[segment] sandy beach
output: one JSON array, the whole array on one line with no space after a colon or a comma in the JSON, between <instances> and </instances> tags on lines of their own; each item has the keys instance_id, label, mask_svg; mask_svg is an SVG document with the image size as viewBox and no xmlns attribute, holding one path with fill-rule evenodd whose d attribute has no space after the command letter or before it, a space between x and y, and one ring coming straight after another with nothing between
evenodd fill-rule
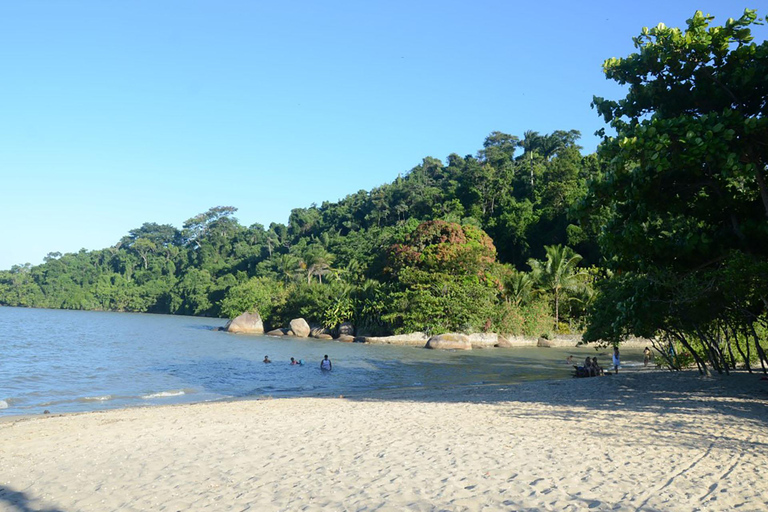
<instances>
[{"instance_id":1,"label":"sandy beach","mask_svg":"<svg viewBox=\"0 0 768 512\"><path fill-rule=\"evenodd\" d=\"M241 401L131 409L93 413L7 418L0 421L0 510L43 511L310 510L388 511L411 510L681 510L766 510L768 441L768 383L755 374L704 378L694 373L640 372L600 378L534 382L519 385L412 393L392 391L374 396Z\"/></svg>"}]
</instances>

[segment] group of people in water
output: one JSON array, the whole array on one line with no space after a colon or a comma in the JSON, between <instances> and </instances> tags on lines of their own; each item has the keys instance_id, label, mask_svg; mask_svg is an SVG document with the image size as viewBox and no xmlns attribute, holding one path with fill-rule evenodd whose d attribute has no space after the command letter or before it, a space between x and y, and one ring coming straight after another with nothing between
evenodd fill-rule
<instances>
[{"instance_id":1,"label":"group of people in water","mask_svg":"<svg viewBox=\"0 0 768 512\"><path fill-rule=\"evenodd\" d=\"M324 371L332 371L332 363L328 355L325 355L323 359L320 364L320 369ZM289 365L304 365L304 360L297 360L291 356ZM262 363L273 363L266 354Z\"/></svg>"}]
</instances>

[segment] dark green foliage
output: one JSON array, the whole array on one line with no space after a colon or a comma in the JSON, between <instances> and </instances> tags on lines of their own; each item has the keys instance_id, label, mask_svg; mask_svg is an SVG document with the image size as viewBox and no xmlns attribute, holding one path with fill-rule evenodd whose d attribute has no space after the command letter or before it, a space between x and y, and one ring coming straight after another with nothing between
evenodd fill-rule
<instances>
[{"instance_id":1,"label":"dark green foliage","mask_svg":"<svg viewBox=\"0 0 768 512\"><path fill-rule=\"evenodd\" d=\"M703 372L708 365L720 372L728 372L740 360L749 365L750 355L733 353L745 350L751 341L760 359L765 361L758 331L766 325L768 244L768 189L765 182L768 159L768 79L768 42L753 43L749 26L756 22L756 11L746 10L741 18L728 20L723 27L710 26L712 18L697 11L684 30L662 26L644 30L635 40L638 52L623 59L609 59L604 65L607 77L629 86L627 97L617 102L595 97L594 105L618 135L605 138L598 152L606 165L605 179L593 183L586 203L593 225L601 225L600 243L609 266L616 271L616 277L601 284L585 339L618 342L631 334L652 338L663 346L675 346L689 354ZM669 358L669 365L678 366L679 358Z\"/></svg>"}]
</instances>

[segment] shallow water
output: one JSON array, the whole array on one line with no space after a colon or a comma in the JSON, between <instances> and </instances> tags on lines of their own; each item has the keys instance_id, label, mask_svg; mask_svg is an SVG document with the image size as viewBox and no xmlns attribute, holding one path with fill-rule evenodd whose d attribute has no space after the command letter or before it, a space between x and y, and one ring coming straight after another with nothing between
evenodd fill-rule
<instances>
[{"instance_id":1,"label":"shallow water","mask_svg":"<svg viewBox=\"0 0 768 512\"><path fill-rule=\"evenodd\" d=\"M333 341L285 339L256 336L233 335L215 330L225 320L177 316L14 308L0 307L0 415L87 411L136 406L242 398L347 395L383 389L402 389L514 383L534 379L568 378L572 374L564 359L571 353L578 360L595 353L603 366L610 365L610 351L590 348L526 348L479 350L466 352L436 351L419 348L342 343ZM626 366L641 365L642 355L636 350L623 350L623 361ZM334 364L334 372L320 372L319 361L327 353ZM290 366L290 356L305 361L304 366ZM266 354L274 363L261 362Z\"/></svg>"}]
</instances>

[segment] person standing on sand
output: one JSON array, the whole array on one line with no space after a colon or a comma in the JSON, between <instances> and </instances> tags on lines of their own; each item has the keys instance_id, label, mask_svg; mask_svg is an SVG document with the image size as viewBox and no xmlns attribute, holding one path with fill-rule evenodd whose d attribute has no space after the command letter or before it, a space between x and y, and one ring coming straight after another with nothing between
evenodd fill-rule
<instances>
[{"instance_id":1,"label":"person standing on sand","mask_svg":"<svg viewBox=\"0 0 768 512\"><path fill-rule=\"evenodd\" d=\"M615 372L616 375L620 366L620 357L619 348L615 346L613 356L613 364Z\"/></svg>"},{"instance_id":2,"label":"person standing on sand","mask_svg":"<svg viewBox=\"0 0 768 512\"><path fill-rule=\"evenodd\" d=\"M331 371L332 369L332 365L331 361L328 357L328 355L325 355L323 360L322 360L320 365L320 369L324 371Z\"/></svg>"},{"instance_id":3,"label":"person standing on sand","mask_svg":"<svg viewBox=\"0 0 768 512\"><path fill-rule=\"evenodd\" d=\"M647 366L651 359L651 354L652 356L650 349L646 346L643 351L644 357L644 366Z\"/></svg>"}]
</instances>

